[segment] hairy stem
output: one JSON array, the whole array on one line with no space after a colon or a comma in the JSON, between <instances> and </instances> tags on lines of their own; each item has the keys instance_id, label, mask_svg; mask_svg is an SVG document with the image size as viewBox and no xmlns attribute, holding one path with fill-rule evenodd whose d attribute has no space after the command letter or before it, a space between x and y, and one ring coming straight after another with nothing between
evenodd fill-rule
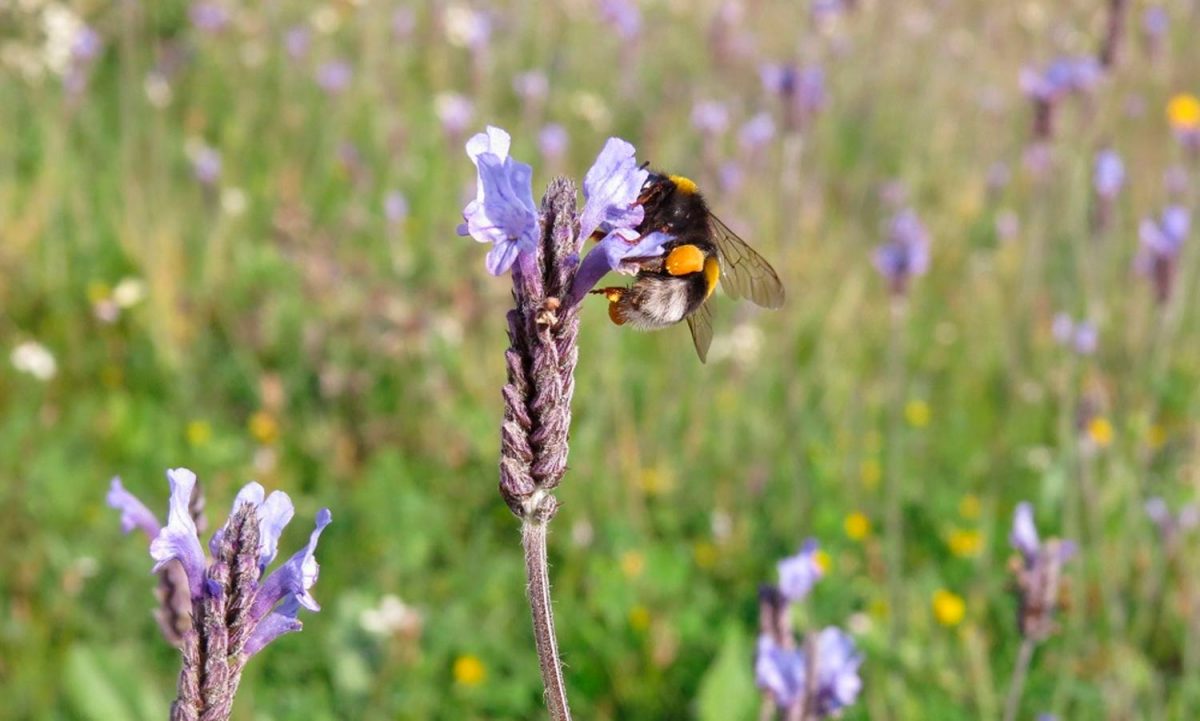
<instances>
[{"instance_id":1,"label":"hairy stem","mask_svg":"<svg viewBox=\"0 0 1200 721\"><path fill-rule=\"evenodd\" d=\"M568 704L565 684L562 674L553 616L547 557L547 521L528 517L522 522L522 541L528 585L527 589L531 609L535 641L545 692L545 699L552 721L570 721L571 717Z\"/></svg>"},{"instance_id":2,"label":"hairy stem","mask_svg":"<svg viewBox=\"0 0 1200 721\"><path fill-rule=\"evenodd\" d=\"M1022 641L1005 703L1003 721L1014 721L1016 718L1026 679L1035 648L1036 642L1030 637L1025 637Z\"/></svg>"}]
</instances>

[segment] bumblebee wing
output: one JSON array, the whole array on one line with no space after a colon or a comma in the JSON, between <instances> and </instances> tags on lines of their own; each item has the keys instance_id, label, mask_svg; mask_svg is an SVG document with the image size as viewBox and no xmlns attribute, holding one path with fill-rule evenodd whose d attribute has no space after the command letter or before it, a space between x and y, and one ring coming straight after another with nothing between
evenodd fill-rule
<instances>
[{"instance_id":1,"label":"bumblebee wing","mask_svg":"<svg viewBox=\"0 0 1200 721\"><path fill-rule=\"evenodd\" d=\"M707 355L712 339L712 315L711 308L708 302L704 302L693 312L685 317L687 321L698 356L702 363L706 362Z\"/></svg>"},{"instance_id":2,"label":"bumblebee wing","mask_svg":"<svg viewBox=\"0 0 1200 721\"><path fill-rule=\"evenodd\" d=\"M720 282L726 293L733 298L747 298L763 308L776 309L782 306L785 298L785 291L777 274L770 264L716 217L709 215L714 239L721 258L721 275Z\"/></svg>"}]
</instances>

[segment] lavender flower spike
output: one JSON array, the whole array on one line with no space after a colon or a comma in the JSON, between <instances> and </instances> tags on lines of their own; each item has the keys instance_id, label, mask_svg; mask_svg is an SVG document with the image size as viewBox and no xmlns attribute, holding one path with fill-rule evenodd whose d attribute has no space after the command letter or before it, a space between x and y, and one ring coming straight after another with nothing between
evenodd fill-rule
<instances>
[{"instance_id":1,"label":"lavender flower spike","mask_svg":"<svg viewBox=\"0 0 1200 721\"><path fill-rule=\"evenodd\" d=\"M179 561L187 576L191 595L194 600L201 598L205 561L195 523L189 511L189 506L196 477L193 472L185 468L167 470L171 493L167 523L151 543L150 553L156 563L153 569L157 573L172 560Z\"/></svg>"},{"instance_id":2,"label":"lavender flower spike","mask_svg":"<svg viewBox=\"0 0 1200 721\"><path fill-rule=\"evenodd\" d=\"M263 570L276 554L278 538L294 512L290 498L279 490L267 495L261 485L251 482L239 492L228 520L213 537L211 563L204 556L193 515L200 518L199 505L191 496L197 480L193 472L181 468L168 470L171 492L168 522L151 542L151 552L162 580L170 585L162 602L177 600L174 590L181 591L183 608L160 609L160 621L170 640L174 632L183 657L176 698L171 709L171 721L226 721L231 716L234 697L247 659L278 636L302 628L297 616L300 607L319 611L319 606L309 593L319 574L314 552L321 532L332 520L328 509L320 510L308 544L260 583ZM145 506L135 505L115 480L109 501L127 513Z\"/></svg>"},{"instance_id":3,"label":"lavender flower spike","mask_svg":"<svg viewBox=\"0 0 1200 721\"><path fill-rule=\"evenodd\" d=\"M929 247L929 234L914 210L906 209L896 214L889 223L887 241L877 248L874 258L875 266L888 282L893 295L902 296L906 294L912 278L924 274L928 269L930 260Z\"/></svg>"},{"instance_id":4,"label":"lavender flower spike","mask_svg":"<svg viewBox=\"0 0 1200 721\"><path fill-rule=\"evenodd\" d=\"M1053 616L1059 605L1059 600L1063 566L1075 553L1074 542L1055 539L1041 540L1034 524L1032 505L1024 501L1016 506L1010 542L1021 555L1020 561L1014 560L1011 569L1015 577L1019 602L1018 624L1025 639L1033 644L1050 636L1057 629Z\"/></svg>"},{"instance_id":5,"label":"lavender flower spike","mask_svg":"<svg viewBox=\"0 0 1200 721\"><path fill-rule=\"evenodd\" d=\"M464 224L459 225L458 234L462 236L468 235L480 242L493 244L486 261L487 270L494 275L500 275L509 270L520 254L533 251L538 237L538 218L531 191L532 168L509 157L510 135L501 129L488 126L485 133L474 135L466 145L467 152L477 169L477 197L463 209Z\"/></svg>"}]
</instances>

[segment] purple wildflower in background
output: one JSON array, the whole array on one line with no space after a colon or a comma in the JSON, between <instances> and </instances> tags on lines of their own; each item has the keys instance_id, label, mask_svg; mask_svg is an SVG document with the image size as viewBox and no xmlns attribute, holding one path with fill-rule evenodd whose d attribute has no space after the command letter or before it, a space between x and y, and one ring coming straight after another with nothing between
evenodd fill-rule
<instances>
[{"instance_id":1,"label":"purple wildflower in background","mask_svg":"<svg viewBox=\"0 0 1200 721\"><path fill-rule=\"evenodd\" d=\"M1052 335L1059 344L1070 348L1080 355L1092 355L1098 347L1098 333L1094 324L1088 321L1081 321L1077 323L1065 312L1061 312L1055 315L1052 325Z\"/></svg>"},{"instance_id":2,"label":"purple wildflower in background","mask_svg":"<svg viewBox=\"0 0 1200 721\"><path fill-rule=\"evenodd\" d=\"M314 611L321 609L310 593L320 573L314 552L321 533L331 520L329 509L320 510L308 544L263 579L264 572L276 557L279 537L295 512L290 498L278 490L268 496L260 484L250 483L238 493L228 520L213 536L209 544L212 561L206 559L195 520L194 504L196 477L190 470L180 468L167 470L171 493L166 526L159 526L149 546L156 573L178 566L191 602L191 624L182 637L183 666L171 719L228 718L242 671L248 659L281 635L302 629L297 613L301 607ZM140 528L149 535L158 523L152 513L114 478L108 496L108 504L121 511L122 529Z\"/></svg>"},{"instance_id":3,"label":"purple wildflower in background","mask_svg":"<svg viewBox=\"0 0 1200 721\"><path fill-rule=\"evenodd\" d=\"M193 25L199 30L210 33L217 33L225 29L229 23L230 19L229 11L222 5L216 2L194 2L189 9L189 17Z\"/></svg>"},{"instance_id":4,"label":"purple wildflower in background","mask_svg":"<svg viewBox=\"0 0 1200 721\"><path fill-rule=\"evenodd\" d=\"M435 97L434 101L435 111L444 133L452 139L460 138L472 121L474 116L474 104L464 95L457 93L442 93Z\"/></svg>"},{"instance_id":5,"label":"purple wildflower in background","mask_svg":"<svg viewBox=\"0 0 1200 721\"><path fill-rule=\"evenodd\" d=\"M327 93L331 95L340 94L348 87L353 77L353 69L349 62L341 59L337 59L325 62L318 66L315 77L318 86Z\"/></svg>"},{"instance_id":6,"label":"purple wildflower in background","mask_svg":"<svg viewBox=\"0 0 1200 721\"><path fill-rule=\"evenodd\" d=\"M1145 502L1144 509L1149 519L1153 522L1165 544L1172 547L1176 544L1181 535L1200 526L1200 507L1193 503L1184 505L1177 514L1172 513L1166 501L1160 497L1152 497Z\"/></svg>"},{"instance_id":7,"label":"purple wildflower in background","mask_svg":"<svg viewBox=\"0 0 1200 721\"><path fill-rule=\"evenodd\" d=\"M1020 602L1019 625L1023 636L1036 642L1043 640L1053 633L1056 627L1052 617L1058 606L1063 566L1076 552L1075 543L1055 539L1041 540L1034 523L1032 505L1026 502L1018 503L1014 513L1010 542L1020 555L1020 559L1013 567Z\"/></svg>"},{"instance_id":8,"label":"purple wildflower in background","mask_svg":"<svg viewBox=\"0 0 1200 721\"><path fill-rule=\"evenodd\" d=\"M815 538L809 538L802 545L796 555L784 558L777 565L779 576L779 588L785 599L794 603L804 599L824 573L817 559L818 544Z\"/></svg>"},{"instance_id":9,"label":"purple wildflower in background","mask_svg":"<svg viewBox=\"0 0 1200 721\"><path fill-rule=\"evenodd\" d=\"M194 152L192 159L192 168L194 177L202 184L208 186L214 186L219 181L222 169L222 156L216 149L206 145L201 145Z\"/></svg>"},{"instance_id":10,"label":"purple wildflower in background","mask_svg":"<svg viewBox=\"0 0 1200 721\"><path fill-rule=\"evenodd\" d=\"M385 217L389 223L394 225L402 223L407 219L409 212L409 207L408 202L404 195L398 190L390 190L385 194L383 204Z\"/></svg>"},{"instance_id":11,"label":"purple wildflower in background","mask_svg":"<svg viewBox=\"0 0 1200 721\"><path fill-rule=\"evenodd\" d=\"M63 84L68 96L77 97L83 93L89 82L93 65L103 49L103 40L97 31L89 26L84 25L78 29L71 43L68 65L63 77Z\"/></svg>"},{"instance_id":12,"label":"purple wildflower in background","mask_svg":"<svg viewBox=\"0 0 1200 721\"><path fill-rule=\"evenodd\" d=\"M760 634L757 642L754 669L756 686L766 694L774 711L782 711L785 718L817 719L837 716L847 706L855 702L862 688L860 669L863 660L850 636L837 628L829 627L817 633L804 634L802 643L798 644L791 626L791 605L804 599L822 573L815 557L817 546L815 539L807 539L798 555L783 560L779 565L780 586L764 586L759 593L760 617Z\"/></svg>"},{"instance_id":13,"label":"purple wildflower in background","mask_svg":"<svg viewBox=\"0 0 1200 721\"><path fill-rule=\"evenodd\" d=\"M1147 218L1142 220L1139 228L1140 250L1135 259L1135 268L1141 273L1150 277L1154 287L1157 299L1161 304L1168 300L1174 284L1174 278L1183 244L1190 233L1190 210L1181 206L1170 206L1163 211L1160 219Z\"/></svg>"},{"instance_id":14,"label":"purple wildflower in background","mask_svg":"<svg viewBox=\"0 0 1200 721\"><path fill-rule=\"evenodd\" d=\"M736 160L729 160L721 164L718 173L718 180L719 186L723 192L735 192L742 187L745 177L742 167Z\"/></svg>"},{"instance_id":15,"label":"purple wildflower in background","mask_svg":"<svg viewBox=\"0 0 1200 721\"><path fill-rule=\"evenodd\" d=\"M784 104L784 126L790 130L803 129L828 103L824 71L820 66L811 66L799 69L796 65L767 63L760 67L760 79L765 90L781 99Z\"/></svg>"},{"instance_id":16,"label":"purple wildflower in background","mask_svg":"<svg viewBox=\"0 0 1200 721\"><path fill-rule=\"evenodd\" d=\"M285 50L290 59L294 61L298 61L304 58L308 53L311 43L311 32L307 26L303 25L297 25L288 29L285 34L283 42Z\"/></svg>"},{"instance_id":17,"label":"purple wildflower in background","mask_svg":"<svg viewBox=\"0 0 1200 721\"><path fill-rule=\"evenodd\" d=\"M1038 141L1047 141L1054 136L1054 117L1057 104L1071 94L1091 92L1103 77L1103 69L1094 57L1057 58L1040 71L1029 67L1023 68L1020 74L1020 87L1034 104L1033 137Z\"/></svg>"},{"instance_id":18,"label":"purple wildflower in background","mask_svg":"<svg viewBox=\"0 0 1200 721\"><path fill-rule=\"evenodd\" d=\"M1093 186L1098 196L1111 200L1118 194L1124 182L1125 176L1125 168L1120 156L1114 149L1106 148L1098 152L1094 160Z\"/></svg>"},{"instance_id":19,"label":"purple wildflower in background","mask_svg":"<svg viewBox=\"0 0 1200 721\"><path fill-rule=\"evenodd\" d=\"M641 14L635 2L628 0L597 0L599 17L604 22L612 27L620 38L628 42L636 39L640 34L642 21Z\"/></svg>"},{"instance_id":20,"label":"purple wildflower in background","mask_svg":"<svg viewBox=\"0 0 1200 721\"><path fill-rule=\"evenodd\" d=\"M549 91L549 80L543 71L535 69L515 75L512 82L514 92L526 103L539 103L545 100Z\"/></svg>"},{"instance_id":21,"label":"purple wildflower in background","mask_svg":"<svg viewBox=\"0 0 1200 721\"><path fill-rule=\"evenodd\" d=\"M532 251L539 236L538 217L531 190L532 168L511 158L509 152L511 141L509 133L489 125L485 132L473 136L466 145L467 153L477 168L477 195L463 210L464 223L457 228L460 236L470 236L479 242L493 244L486 258L486 269L493 275L501 275L509 270L520 254Z\"/></svg>"},{"instance_id":22,"label":"purple wildflower in background","mask_svg":"<svg viewBox=\"0 0 1200 721\"><path fill-rule=\"evenodd\" d=\"M729 112L726 105L717 101L706 100L697 102L694 106L691 115L691 120L694 128L704 135L716 136L725 132L730 124Z\"/></svg>"},{"instance_id":23,"label":"purple wildflower in background","mask_svg":"<svg viewBox=\"0 0 1200 721\"><path fill-rule=\"evenodd\" d=\"M1160 5L1153 5L1146 8L1142 17L1142 32L1148 56L1158 57L1162 52L1169 30L1170 18L1165 8Z\"/></svg>"},{"instance_id":24,"label":"purple wildflower in background","mask_svg":"<svg viewBox=\"0 0 1200 721\"><path fill-rule=\"evenodd\" d=\"M1168 196L1174 198L1188 194L1191 186L1188 170L1184 167L1180 165L1172 165L1163 173L1163 186Z\"/></svg>"},{"instance_id":25,"label":"purple wildflower in background","mask_svg":"<svg viewBox=\"0 0 1200 721\"><path fill-rule=\"evenodd\" d=\"M929 246L930 242L928 232L913 209L905 209L894 215L890 223L886 242L877 248L874 257L875 266L888 282L891 293L898 296L906 294L912 278L926 273L930 263Z\"/></svg>"},{"instance_id":26,"label":"purple wildflower in background","mask_svg":"<svg viewBox=\"0 0 1200 721\"><path fill-rule=\"evenodd\" d=\"M565 128L557 123L548 123L539 131L538 140L539 151L544 159L550 162L556 162L565 154L569 140L568 134Z\"/></svg>"},{"instance_id":27,"label":"purple wildflower in background","mask_svg":"<svg viewBox=\"0 0 1200 721\"><path fill-rule=\"evenodd\" d=\"M764 111L757 114L743 124L738 131L738 138L739 146L743 152L752 154L762 149L774 138L776 131L775 123L770 114Z\"/></svg>"}]
</instances>

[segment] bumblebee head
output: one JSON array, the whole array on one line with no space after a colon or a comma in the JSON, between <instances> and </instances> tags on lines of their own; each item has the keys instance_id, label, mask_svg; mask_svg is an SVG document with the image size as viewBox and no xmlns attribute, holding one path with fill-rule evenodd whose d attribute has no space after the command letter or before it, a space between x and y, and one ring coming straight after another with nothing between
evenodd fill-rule
<instances>
[{"instance_id":1,"label":"bumblebee head","mask_svg":"<svg viewBox=\"0 0 1200 721\"><path fill-rule=\"evenodd\" d=\"M661 175L656 173L650 175L646 182L642 195L645 212L645 219L640 229L647 231L664 230L676 233L699 227L707 222L708 212L707 206L694 181L681 175Z\"/></svg>"}]
</instances>

